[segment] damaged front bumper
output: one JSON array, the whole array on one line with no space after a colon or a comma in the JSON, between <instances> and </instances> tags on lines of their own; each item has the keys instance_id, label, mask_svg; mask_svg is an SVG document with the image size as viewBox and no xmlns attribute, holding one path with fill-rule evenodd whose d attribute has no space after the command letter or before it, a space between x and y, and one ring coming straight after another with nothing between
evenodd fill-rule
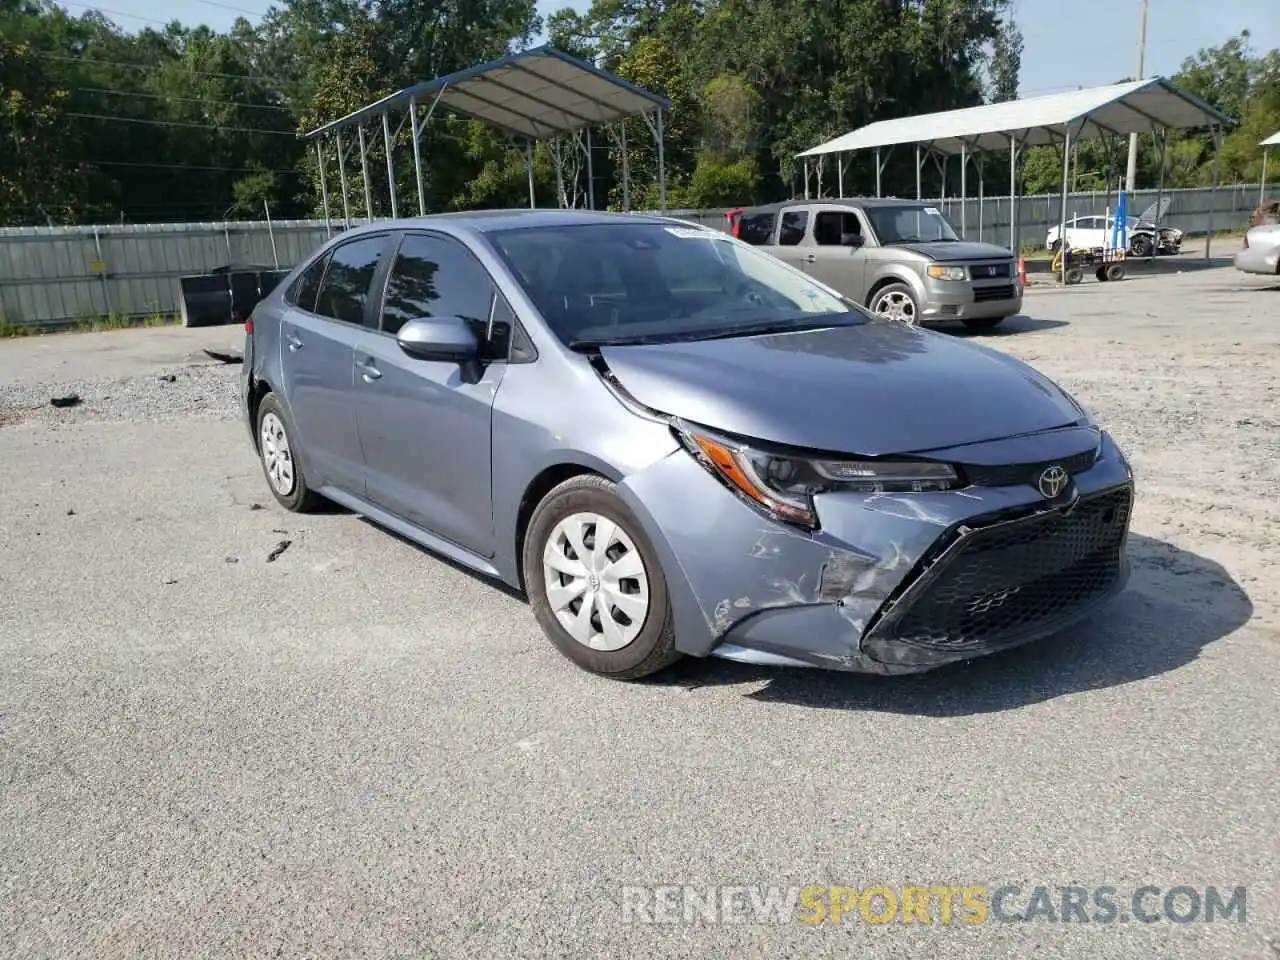
<instances>
[{"instance_id":1,"label":"damaged front bumper","mask_svg":"<svg viewBox=\"0 0 1280 960\"><path fill-rule=\"evenodd\" d=\"M1050 503L1029 483L972 487L946 492L903 494L826 493L814 498L821 528L811 533L771 519L732 494L682 450L622 482L617 489L643 523L661 558L675 619L677 646L683 653L775 665L799 665L886 674L918 672L1041 639L1084 617L1123 588L1130 574L1125 552L1133 492L1132 473L1115 444L1104 434L1099 459L1073 475L1066 493ZM1061 438L1046 438L1047 459L1060 457Z\"/></svg>"}]
</instances>

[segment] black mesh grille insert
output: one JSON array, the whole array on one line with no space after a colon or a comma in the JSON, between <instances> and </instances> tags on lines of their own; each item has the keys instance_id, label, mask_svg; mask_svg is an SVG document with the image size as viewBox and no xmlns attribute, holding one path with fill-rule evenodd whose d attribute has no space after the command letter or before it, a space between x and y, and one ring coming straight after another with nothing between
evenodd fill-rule
<instances>
[{"instance_id":1,"label":"black mesh grille insert","mask_svg":"<svg viewBox=\"0 0 1280 960\"><path fill-rule=\"evenodd\" d=\"M892 628L892 635L901 640L930 647L952 650L1000 646L1068 614L1079 605L1105 593L1119 576L1123 541L1133 498L1129 487L1082 499L1070 515L1050 514L1011 524L1000 524L971 534L944 564Z\"/></svg>"},{"instance_id":2,"label":"black mesh grille insert","mask_svg":"<svg viewBox=\"0 0 1280 960\"><path fill-rule=\"evenodd\" d=\"M999 300L1011 299L1015 297L1015 288L1011 285L1000 285L996 286L974 287L974 301L978 303Z\"/></svg>"},{"instance_id":3,"label":"black mesh grille insert","mask_svg":"<svg viewBox=\"0 0 1280 960\"><path fill-rule=\"evenodd\" d=\"M970 274L972 279L980 279L1003 278L1009 277L1011 273L1011 264L1007 262L992 264L975 264L970 266Z\"/></svg>"},{"instance_id":4,"label":"black mesh grille insert","mask_svg":"<svg viewBox=\"0 0 1280 960\"><path fill-rule=\"evenodd\" d=\"M979 466L962 464L963 471L970 483L983 486L1009 486L1027 484L1034 486L1041 472L1050 465L1057 464L1063 467L1069 475L1073 476L1091 468L1096 460L1097 452L1095 448L1090 450L1061 459L1029 464L1020 464L1000 466Z\"/></svg>"}]
</instances>

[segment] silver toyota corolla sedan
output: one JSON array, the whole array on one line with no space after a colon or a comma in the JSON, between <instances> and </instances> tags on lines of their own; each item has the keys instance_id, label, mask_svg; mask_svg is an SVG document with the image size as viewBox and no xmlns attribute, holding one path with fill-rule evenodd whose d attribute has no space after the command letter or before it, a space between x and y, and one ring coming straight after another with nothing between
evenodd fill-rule
<instances>
[{"instance_id":1,"label":"silver toyota corolla sedan","mask_svg":"<svg viewBox=\"0 0 1280 960\"><path fill-rule=\"evenodd\" d=\"M651 674L683 655L882 673L916 672L1045 637L1080 619L1123 588L1134 477L1118 446L1069 395L1026 364L976 343L878 318L802 272L723 233L657 217L561 211L497 211L382 222L343 232L302 263L256 308L246 328L243 409L270 488L286 509L302 511L326 498L481 574L523 590L542 629L561 652L587 670L622 679Z\"/></svg>"}]
</instances>

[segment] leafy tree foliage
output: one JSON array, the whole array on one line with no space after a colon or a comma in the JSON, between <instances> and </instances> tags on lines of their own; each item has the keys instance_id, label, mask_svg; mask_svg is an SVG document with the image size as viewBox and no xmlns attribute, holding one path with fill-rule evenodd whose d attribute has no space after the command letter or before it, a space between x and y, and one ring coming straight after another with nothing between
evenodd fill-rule
<instances>
[{"instance_id":1,"label":"leafy tree foliage","mask_svg":"<svg viewBox=\"0 0 1280 960\"><path fill-rule=\"evenodd\" d=\"M227 32L160 22L136 32L124 31L99 12L73 16L47 0L0 0L0 224L175 220L311 216L323 210L316 144L300 135L401 87L527 47L543 34L563 49L668 97L664 157L670 206L708 206L788 197L801 187L794 154L814 143L875 120L1016 97L1022 42L1008 0L597 0L583 14L566 8L541 21L533 0L284 0L255 25L241 19ZM1246 33L1189 57L1175 81L1241 121L1225 138L1219 164L1221 181L1257 179L1261 169L1257 141L1280 128L1280 51L1258 54ZM421 201L427 210L526 205L529 196L523 146L474 121L437 114L419 139L425 162ZM559 181L566 203L586 201L586 142L566 139L533 150L534 186L541 203L552 203ZM365 127L372 210L366 210L356 135L343 137L352 216L389 214L386 153L381 126ZM658 204L658 159L651 128L642 118L625 124L629 200L635 208ZM1212 138L1197 134L1171 137L1164 156L1166 184L1174 187L1208 182ZM590 158L597 203L622 204L621 129L594 132ZM420 201L404 111L391 119L393 177L401 212L416 212ZM1072 160L1074 183L1081 188L1117 183L1124 149L1083 143ZM1030 151L1024 175L1026 190L1058 190L1062 160L1051 150ZM332 215L342 215L336 143L325 143L325 186ZM845 189L869 192L876 182L870 157L846 162ZM912 164L893 161L885 168L885 191L913 194ZM1154 140L1142 139L1140 181L1153 185L1159 172ZM1008 182L1003 157L991 157L985 169L988 182ZM835 171L826 170L823 185L832 190Z\"/></svg>"}]
</instances>

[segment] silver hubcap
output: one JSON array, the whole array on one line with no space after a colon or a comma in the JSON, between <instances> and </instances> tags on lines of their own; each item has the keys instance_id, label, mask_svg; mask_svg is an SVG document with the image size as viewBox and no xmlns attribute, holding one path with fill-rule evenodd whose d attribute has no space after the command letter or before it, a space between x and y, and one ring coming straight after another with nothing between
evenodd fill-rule
<instances>
[{"instance_id":1,"label":"silver hubcap","mask_svg":"<svg viewBox=\"0 0 1280 960\"><path fill-rule=\"evenodd\" d=\"M642 630L648 614L650 598L647 574L640 554L627 532L608 518L594 513L576 513L559 522L548 537L543 552L545 590L550 608L568 634L576 641L594 650L616 651L632 643Z\"/></svg>"},{"instance_id":2,"label":"silver hubcap","mask_svg":"<svg viewBox=\"0 0 1280 960\"><path fill-rule=\"evenodd\" d=\"M890 291L879 296L874 307L873 312L889 319L909 325L915 325L916 319L915 304L907 294L900 291Z\"/></svg>"},{"instance_id":3,"label":"silver hubcap","mask_svg":"<svg viewBox=\"0 0 1280 960\"><path fill-rule=\"evenodd\" d=\"M293 490L295 479L293 461L287 435L283 423L277 415L269 412L263 418L261 428L261 448L264 465L270 481L276 492L282 496L288 496Z\"/></svg>"}]
</instances>

